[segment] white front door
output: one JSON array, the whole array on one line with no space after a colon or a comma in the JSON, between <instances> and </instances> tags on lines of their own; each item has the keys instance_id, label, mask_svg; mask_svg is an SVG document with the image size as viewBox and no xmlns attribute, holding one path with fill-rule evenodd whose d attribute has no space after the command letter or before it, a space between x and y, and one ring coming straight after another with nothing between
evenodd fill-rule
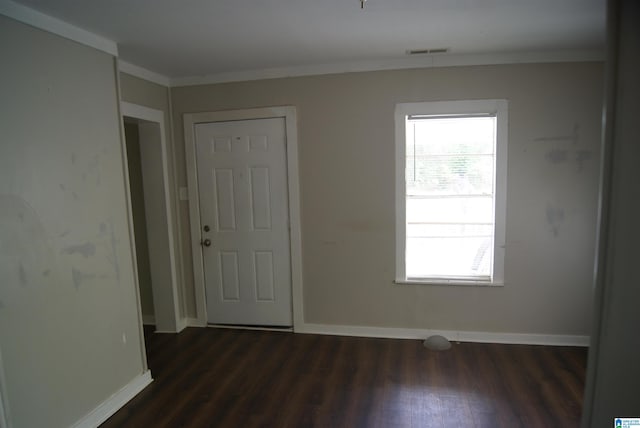
<instances>
[{"instance_id":1,"label":"white front door","mask_svg":"<svg viewBox=\"0 0 640 428\"><path fill-rule=\"evenodd\" d=\"M202 248L208 322L215 324L292 326L290 238L289 233L285 118L280 118L201 123L195 125L196 160L201 224Z\"/></svg>"}]
</instances>

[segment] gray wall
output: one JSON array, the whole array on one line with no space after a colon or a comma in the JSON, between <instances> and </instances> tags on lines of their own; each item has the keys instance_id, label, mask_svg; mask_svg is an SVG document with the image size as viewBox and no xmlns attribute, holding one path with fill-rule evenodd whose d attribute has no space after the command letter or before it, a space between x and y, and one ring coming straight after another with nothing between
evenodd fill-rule
<instances>
[{"instance_id":1,"label":"gray wall","mask_svg":"<svg viewBox=\"0 0 640 428\"><path fill-rule=\"evenodd\" d=\"M0 130L0 342L9 405L15 427L68 427L79 420L144 371L144 367L127 214L114 57L0 16Z\"/></svg>"},{"instance_id":2,"label":"gray wall","mask_svg":"<svg viewBox=\"0 0 640 428\"><path fill-rule=\"evenodd\" d=\"M186 186L182 117L184 113L294 104L298 110L298 119L302 222L305 321L309 323L569 335L588 335L590 330L602 103L603 68L601 63L569 63L442 68L358 73L171 88L178 185ZM505 286L496 288L394 285L394 108L396 103L438 100L477 99L509 99L509 159L506 237ZM191 266L188 218L183 212L181 223L185 266ZM186 304L193 317L192 302Z\"/></svg>"}]
</instances>

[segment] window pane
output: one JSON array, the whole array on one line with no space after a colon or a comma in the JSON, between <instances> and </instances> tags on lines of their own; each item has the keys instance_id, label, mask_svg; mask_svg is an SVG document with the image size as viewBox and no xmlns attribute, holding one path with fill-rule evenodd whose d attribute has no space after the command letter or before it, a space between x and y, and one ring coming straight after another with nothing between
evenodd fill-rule
<instances>
[{"instance_id":1,"label":"window pane","mask_svg":"<svg viewBox=\"0 0 640 428\"><path fill-rule=\"evenodd\" d=\"M438 238L442 237L446 238L461 237L491 237L493 234L493 225L461 224L439 224L421 223L417 224L407 224L407 238Z\"/></svg>"},{"instance_id":2,"label":"window pane","mask_svg":"<svg viewBox=\"0 0 640 428\"><path fill-rule=\"evenodd\" d=\"M454 277L490 277L492 264L494 223L495 133L496 117L450 117L446 118L426 118L407 120L406 178L406 278Z\"/></svg>"},{"instance_id":3,"label":"window pane","mask_svg":"<svg viewBox=\"0 0 640 428\"><path fill-rule=\"evenodd\" d=\"M494 143L495 117L461 117L462 118L432 119L420 119L407 121L415 127L414 134L417 154L494 154Z\"/></svg>"},{"instance_id":4,"label":"window pane","mask_svg":"<svg viewBox=\"0 0 640 428\"><path fill-rule=\"evenodd\" d=\"M407 157L407 195L435 195L458 194L481 195L491 195L493 191L493 155L471 155L458 154L454 155L444 155L430 156L420 155Z\"/></svg>"},{"instance_id":5,"label":"window pane","mask_svg":"<svg viewBox=\"0 0 640 428\"><path fill-rule=\"evenodd\" d=\"M436 198L419 198L407 197L406 202L406 220L408 224L414 223L427 222L431 223L435 222L474 223L493 223L493 199L490 195L483 197L458 197Z\"/></svg>"},{"instance_id":6,"label":"window pane","mask_svg":"<svg viewBox=\"0 0 640 428\"><path fill-rule=\"evenodd\" d=\"M407 237L406 274L408 278L452 277L461 276L491 276L493 237L487 237L423 238L415 238Z\"/></svg>"}]
</instances>

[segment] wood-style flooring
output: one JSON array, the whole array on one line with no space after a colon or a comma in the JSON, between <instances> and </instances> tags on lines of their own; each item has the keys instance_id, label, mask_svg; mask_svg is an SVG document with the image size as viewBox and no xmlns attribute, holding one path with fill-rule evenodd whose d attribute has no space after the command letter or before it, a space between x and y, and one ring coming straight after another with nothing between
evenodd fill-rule
<instances>
[{"instance_id":1,"label":"wood-style flooring","mask_svg":"<svg viewBox=\"0 0 640 428\"><path fill-rule=\"evenodd\" d=\"M461 343L446 351L431 351L423 347L421 341L345 337L209 328L189 328L179 334L146 334L148 361L155 381L101 426L108 427L432 427L578 427L580 422L586 366L587 348Z\"/></svg>"}]
</instances>

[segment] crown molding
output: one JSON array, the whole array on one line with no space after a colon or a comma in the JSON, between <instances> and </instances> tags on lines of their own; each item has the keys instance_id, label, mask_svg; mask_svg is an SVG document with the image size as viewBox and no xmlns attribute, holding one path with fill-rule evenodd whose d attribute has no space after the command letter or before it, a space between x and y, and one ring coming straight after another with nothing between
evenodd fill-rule
<instances>
[{"instance_id":1,"label":"crown molding","mask_svg":"<svg viewBox=\"0 0 640 428\"><path fill-rule=\"evenodd\" d=\"M604 61L604 52L600 50L584 50L580 51L517 52L511 53L472 54L440 54L420 56L400 59L323 64L244 71L216 73L211 75L171 78L171 87L188 86L281 78L345 73L420 68L510 64L538 63L581 62Z\"/></svg>"},{"instance_id":2,"label":"crown molding","mask_svg":"<svg viewBox=\"0 0 640 428\"><path fill-rule=\"evenodd\" d=\"M118 62L119 71L139 78L145 80L167 87L171 87L171 79L168 77L161 74L119 59Z\"/></svg>"},{"instance_id":3,"label":"crown molding","mask_svg":"<svg viewBox=\"0 0 640 428\"><path fill-rule=\"evenodd\" d=\"M107 53L116 57L118 56L118 51L117 44L113 41L90 32L58 19L17 3L10 0L0 0L0 14L34 27L99 50Z\"/></svg>"}]
</instances>

